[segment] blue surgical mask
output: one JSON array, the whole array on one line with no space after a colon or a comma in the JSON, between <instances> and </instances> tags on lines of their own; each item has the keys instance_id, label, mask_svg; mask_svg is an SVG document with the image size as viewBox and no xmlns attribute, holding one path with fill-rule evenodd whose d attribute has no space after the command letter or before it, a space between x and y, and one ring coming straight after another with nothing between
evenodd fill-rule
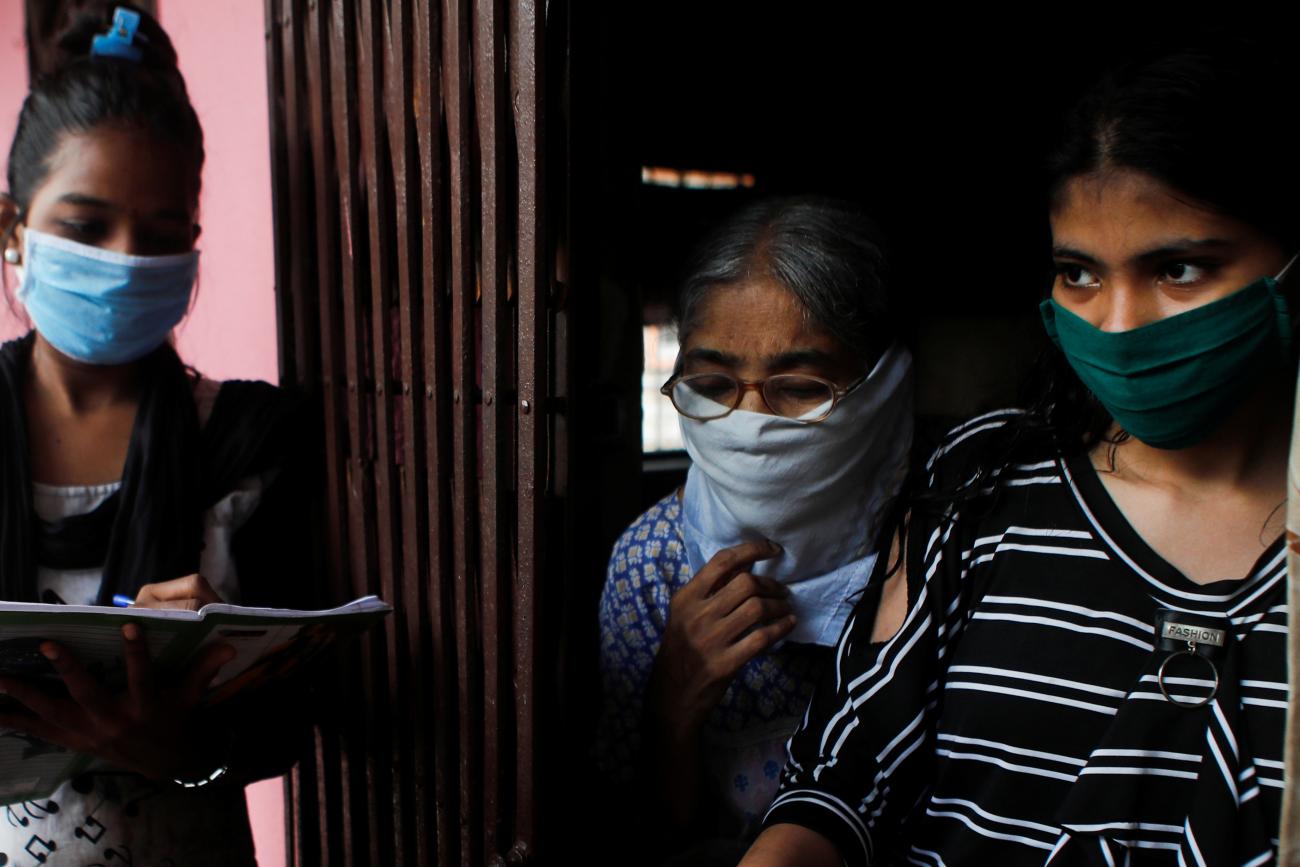
<instances>
[{"instance_id":1,"label":"blue surgical mask","mask_svg":"<svg viewBox=\"0 0 1300 867\"><path fill-rule=\"evenodd\" d=\"M162 344L187 312L198 265L198 251L162 256L133 256L110 251L29 229L25 230L22 277L17 293L37 331L55 348L71 358L97 365L123 364L140 359Z\"/></svg>"}]
</instances>

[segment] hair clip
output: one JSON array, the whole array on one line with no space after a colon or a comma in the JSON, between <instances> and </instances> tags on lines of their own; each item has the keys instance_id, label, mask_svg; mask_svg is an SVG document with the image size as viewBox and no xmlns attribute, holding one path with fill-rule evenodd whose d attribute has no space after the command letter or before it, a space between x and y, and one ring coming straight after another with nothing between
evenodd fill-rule
<instances>
[{"instance_id":1,"label":"hair clip","mask_svg":"<svg viewBox=\"0 0 1300 867\"><path fill-rule=\"evenodd\" d=\"M142 61L143 53L139 45L134 44L140 20L140 14L122 7L117 7L114 12L112 23L107 33L102 35L96 35L92 41L91 56L104 57L112 57L137 62ZM147 41L146 37L140 36L140 41Z\"/></svg>"}]
</instances>

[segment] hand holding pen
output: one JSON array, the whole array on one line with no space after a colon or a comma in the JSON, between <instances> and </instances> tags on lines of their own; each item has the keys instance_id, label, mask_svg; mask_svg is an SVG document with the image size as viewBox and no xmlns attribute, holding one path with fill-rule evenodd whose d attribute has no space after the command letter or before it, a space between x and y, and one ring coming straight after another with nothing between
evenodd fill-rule
<instances>
[{"instance_id":1,"label":"hand holding pen","mask_svg":"<svg viewBox=\"0 0 1300 867\"><path fill-rule=\"evenodd\" d=\"M223 601L201 575L196 573L181 578L146 585L142 587L134 600L128 596L118 594L113 597L113 604L118 607L136 607L160 609L198 610L208 603L218 603Z\"/></svg>"}]
</instances>

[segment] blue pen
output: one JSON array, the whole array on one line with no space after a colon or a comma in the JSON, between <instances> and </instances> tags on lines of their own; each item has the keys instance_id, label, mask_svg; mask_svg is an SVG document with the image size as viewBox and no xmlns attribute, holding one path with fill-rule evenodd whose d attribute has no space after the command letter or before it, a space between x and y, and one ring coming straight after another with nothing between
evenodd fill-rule
<instances>
[{"instance_id":1,"label":"blue pen","mask_svg":"<svg viewBox=\"0 0 1300 867\"><path fill-rule=\"evenodd\" d=\"M115 594L112 598L113 605L117 607L130 607L134 604L134 600L128 596L120 594Z\"/></svg>"}]
</instances>

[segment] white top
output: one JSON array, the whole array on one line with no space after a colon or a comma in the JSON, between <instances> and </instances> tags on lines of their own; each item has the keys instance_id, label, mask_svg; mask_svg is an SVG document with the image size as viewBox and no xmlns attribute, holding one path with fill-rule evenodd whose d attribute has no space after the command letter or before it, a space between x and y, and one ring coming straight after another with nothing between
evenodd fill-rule
<instances>
[{"instance_id":1,"label":"white top","mask_svg":"<svg viewBox=\"0 0 1300 867\"><path fill-rule=\"evenodd\" d=\"M237 571L229 552L233 536L255 511L268 478L251 477L243 480L205 514L203 548L200 557L200 573L224 601L237 604L241 601ZM43 521L50 522L91 512L121 488L119 482L87 486L57 486L33 483L33 504L36 515ZM53 592L65 604L93 605L98 597L102 576L102 569L58 570L37 566L37 599L44 602L47 590ZM201 378L195 389L195 397L201 426L206 423L211 414L221 382Z\"/></svg>"},{"instance_id":2,"label":"white top","mask_svg":"<svg viewBox=\"0 0 1300 867\"><path fill-rule=\"evenodd\" d=\"M241 599L236 566L230 555L230 546L233 536L254 512L260 500L264 485L262 477L248 477L205 513L203 548L200 557L200 573L224 601L239 605ZM120 489L120 481L106 484L89 486L54 486L33 483L33 504L37 517L48 522L91 512ZM96 605L102 577L102 568L62 570L37 566L37 600L45 601L47 591L51 591L65 604Z\"/></svg>"}]
</instances>

